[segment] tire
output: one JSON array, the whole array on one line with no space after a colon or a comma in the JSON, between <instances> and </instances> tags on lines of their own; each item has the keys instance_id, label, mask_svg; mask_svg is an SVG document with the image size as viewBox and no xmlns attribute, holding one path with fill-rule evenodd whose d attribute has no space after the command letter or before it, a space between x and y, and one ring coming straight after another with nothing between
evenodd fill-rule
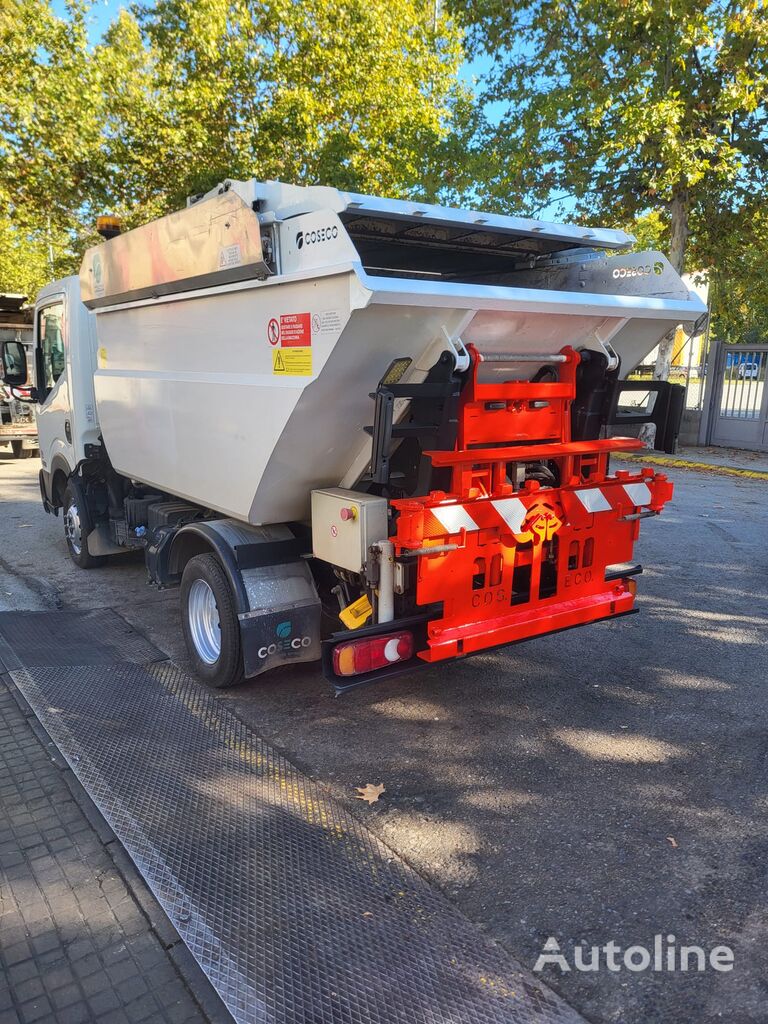
<instances>
[{"instance_id":1,"label":"tire","mask_svg":"<svg viewBox=\"0 0 768 1024\"><path fill-rule=\"evenodd\" d=\"M87 543L87 535L91 528L87 508L79 506L85 504L80 495L80 489L69 483L65 490L63 500L63 515L64 533L70 557L79 568L86 569L94 568L104 564L107 556L92 556L88 550Z\"/></svg>"},{"instance_id":2,"label":"tire","mask_svg":"<svg viewBox=\"0 0 768 1024\"><path fill-rule=\"evenodd\" d=\"M12 452L15 459L27 459L32 457L35 453L35 449L24 448L22 440L13 440L11 443Z\"/></svg>"},{"instance_id":3,"label":"tire","mask_svg":"<svg viewBox=\"0 0 768 1024\"><path fill-rule=\"evenodd\" d=\"M188 653L196 674L206 685L216 688L230 687L242 683L244 676L239 624L230 585L219 561L213 554L201 554L190 559L183 572L180 589L182 626Z\"/></svg>"}]
</instances>

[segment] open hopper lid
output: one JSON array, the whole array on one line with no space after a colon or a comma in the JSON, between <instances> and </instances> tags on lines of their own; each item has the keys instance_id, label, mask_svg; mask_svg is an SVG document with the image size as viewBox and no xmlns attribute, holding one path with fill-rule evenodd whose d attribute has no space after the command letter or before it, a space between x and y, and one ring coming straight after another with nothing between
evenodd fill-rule
<instances>
[{"instance_id":1,"label":"open hopper lid","mask_svg":"<svg viewBox=\"0 0 768 1024\"><path fill-rule=\"evenodd\" d=\"M444 242L452 247L481 248L533 256L581 248L622 249L632 245L636 239L624 231L571 224L560 224L536 219L372 197L350 193L339 193L345 207L340 215L352 237L364 236L419 241L429 244Z\"/></svg>"}]
</instances>

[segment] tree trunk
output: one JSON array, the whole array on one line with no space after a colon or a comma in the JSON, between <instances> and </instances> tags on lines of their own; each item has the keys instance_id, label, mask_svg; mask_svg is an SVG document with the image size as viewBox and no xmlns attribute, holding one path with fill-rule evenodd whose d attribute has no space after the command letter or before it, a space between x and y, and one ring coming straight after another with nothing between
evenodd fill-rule
<instances>
[{"instance_id":1,"label":"tree trunk","mask_svg":"<svg viewBox=\"0 0 768 1024\"><path fill-rule=\"evenodd\" d=\"M674 195L670 205L670 263L679 274L683 273L687 243L689 235L689 196L687 190L681 190ZM670 373L676 329L672 329L660 342L653 374L655 380L667 381Z\"/></svg>"},{"instance_id":2,"label":"tree trunk","mask_svg":"<svg viewBox=\"0 0 768 1024\"><path fill-rule=\"evenodd\" d=\"M670 263L679 274L683 273L687 243L689 235L689 223L690 201L688 191L680 188L674 195L669 207L670 215ZM660 341L652 379L659 381L667 381L670 375L676 332L676 326ZM643 424L640 428L639 437L649 448L653 446L656 429L654 424Z\"/></svg>"}]
</instances>

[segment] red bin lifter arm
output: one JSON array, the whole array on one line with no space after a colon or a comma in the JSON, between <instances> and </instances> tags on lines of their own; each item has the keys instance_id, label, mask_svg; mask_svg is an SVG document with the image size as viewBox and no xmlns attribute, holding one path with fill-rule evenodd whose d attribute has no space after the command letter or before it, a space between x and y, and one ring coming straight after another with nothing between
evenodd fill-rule
<instances>
[{"instance_id":1,"label":"red bin lifter arm","mask_svg":"<svg viewBox=\"0 0 768 1024\"><path fill-rule=\"evenodd\" d=\"M442 613L428 623L426 647L416 653L430 663L633 611L635 589L631 559L641 517L657 514L673 494L666 476L644 468L638 474L621 471L608 475L609 453L643 448L642 442L631 437L572 442L570 409L576 393L576 370L581 356L568 346L555 356L485 356L469 345L472 367L461 397L456 450L426 452L435 467L451 470L450 491L391 501L398 515L394 541L396 557L415 560L417 606L442 604ZM556 380L484 381L480 379L483 364L494 361L557 366ZM540 479L523 479L526 465L541 464Z\"/></svg>"}]
</instances>

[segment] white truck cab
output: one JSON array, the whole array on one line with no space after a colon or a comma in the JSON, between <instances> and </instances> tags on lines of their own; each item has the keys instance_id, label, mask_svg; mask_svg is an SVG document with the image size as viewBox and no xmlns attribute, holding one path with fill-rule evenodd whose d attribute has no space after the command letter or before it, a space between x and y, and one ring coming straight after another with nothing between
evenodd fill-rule
<instances>
[{"instance_id":1,"label":"white truck cab","mask_svg":"<svg viewBox=\"0 0 768 1024\"><path fill-rule=\"evenodd\" d=\"M78 465L86 459L90 446L98 445L100 432L97 418L93 378L96 362L96 342L95 317L81 302L78 276L71 276L48 285L38 294L34 312L33 343L34 387L30 395L36 404L36 416L41 461L40 482L41 496L46 510L58 515L59 508L63 510L65 533L71 557L80 566L85 568L99 564L103 556L119 552L120 548L108 541L105 530L84 529L91 525L74 481ZM86 532L93 533L90 543Z\"/></svg>"},{"instance_id":2,"label":"white truck cab","mask_svg":"<svg viewBox=\"0 0 768 1024\"><path fill-rule=\"evenodd\" d=\"M99 434L94 393L93 375L96 367L96 345L95 316L81 303L78 277L72 276L49 284L38 295L35 307L34 334L38 433L42 466L41 482L46 500L54 507L62 506L67 481L78 463L85 458L86 445L98 443Z\"/></svg>"}]
</instances>

